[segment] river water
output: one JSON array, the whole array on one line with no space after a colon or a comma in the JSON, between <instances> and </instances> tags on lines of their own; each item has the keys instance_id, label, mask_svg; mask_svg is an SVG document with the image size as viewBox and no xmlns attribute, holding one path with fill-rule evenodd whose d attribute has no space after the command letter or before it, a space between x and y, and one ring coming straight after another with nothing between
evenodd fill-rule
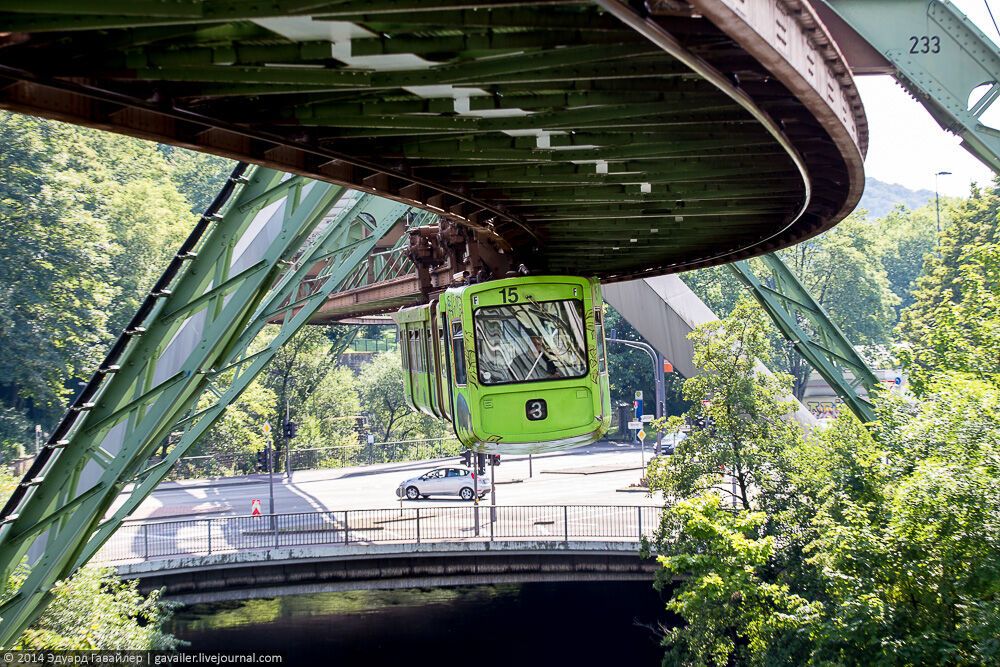
<instances>
[{"instance_id":1,"label":"river water","mask_svg":"<svg viewBox=\"0 0 1000 667\"><path fill-rule=\"evenodd\" d=\"M186 651L233 651L283 654L285 665L401 665L407 667L454 665L482 667L625 665L632 667L660 665L659 625L669 622L661 595L647 582L576 582L322 593L237 602L194 605L176 611L171 632L190 643Z\"/></svg>"}]
</instances>

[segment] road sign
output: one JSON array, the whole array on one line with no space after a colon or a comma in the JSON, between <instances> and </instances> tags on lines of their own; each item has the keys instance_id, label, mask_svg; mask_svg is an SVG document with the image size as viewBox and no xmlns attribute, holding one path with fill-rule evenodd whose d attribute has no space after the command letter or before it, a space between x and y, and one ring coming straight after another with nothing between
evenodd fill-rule
<instances>
[{"instance_id":1,"label":"road sign","mask_svg":"<svg viewBox=\"0 0 1000 667\"><path fill-rule=\"evenodd\" d=\"M271 426L269 422L265 422L265 423L262 428L262 430L265 436L270 436L271 434Z\"/></svg>"},{"instance_id":2,"label":"road sign","mask_svg":"<svg viewBox=\"0 0 1000 667\"><path fill-rule=\"evenodd\" d=\"M639 401L643 400L643 391L639 390L638 390L636 391L635 392L635 400Z\"/></svg>"},{"instance_id":3,"label":"road sign","mask_svg":"<svg viewBox=\"0 0 1000 667\"><path fill-rule=\"evenodd\" d=\"M643 430L639 430L637 434L637 437L641 440L639 441L644 441L644 440L646 436L646 432Z\"/></svg>"},{"instance_id":4,"label":"road sign","mask_svg":"<svg viewBox=\"0 0 1000 667\"><path fill-rule=\"evenodd\" d=\"M261 499L251 499L251 516L262 516L261 505Z\"/></svg>"},{"instance_id":5,"label":"road sign","mask_svg":"<svg viewBox=\"0 0 1000 667\"><path fill-rule=\"evenodd\" d=\"M642 427L642 422L637 420L638 421L632 421L628 422L628 427L630 430L634 430L641 429Z\"/></svg>"},{"instance_id":6,"label":"road sign","mask_svg":"<svg viewBox=\"0 0 1000 667\"><path fill-rule=\"evenodd\" d=\"M644 423L652 422L654 419L654 415L648 414L646 414L642 416L641 421Z\"/></svg>"}]
</instances>

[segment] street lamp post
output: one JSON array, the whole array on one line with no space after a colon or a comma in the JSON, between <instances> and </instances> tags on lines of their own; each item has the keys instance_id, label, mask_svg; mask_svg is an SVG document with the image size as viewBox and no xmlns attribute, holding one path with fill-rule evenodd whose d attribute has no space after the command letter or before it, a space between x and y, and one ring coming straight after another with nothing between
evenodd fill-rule
<instances>
[{"instance_id":1,"label":"street lamp post","mask_svg":"<svg viewBox=\"0 0 1000 667\"><path fill-rule=\"evenodd\" d=\"M291 481L291 468L290 453L291 439L288 432L288 425L290 422L290 410L289 391L295 382L293 377L289 377L287 381L284 393L285 395L285 416L282 431L285 448L285 476L287 480Z\"/></svg>"},{"instance_id":2,"label":"street lamp post","mask_svg":"<svg viewBox=\"0 0 1000 667\"><path fill-rule=\"evenodd\" d=\"M940 209L938 185L938 178L941 176L953 175L948 171L940 171L935 173L935 197L936 219L936 230L938 237L935 244L939 244L939 237L941 232L940 215Z\"/></svg>"},{"instance_id":3,"label":"street lamp post","mask_svg":"<svg viewBox=\"0 0 1000 667\"><path fill-rule=\"evenodd\" d=\"M607 342L620 343L628 347L645 351L654 364L654 375L655 403L654 414L657 419L663 417L665 406L664 370L664 360L661 354L649 345L643 342L620 339L616 337L616 333L613 329ZM656 445L654 452L659 456L662 440L662 433L658 431Z\"/></svg>"}]
</instances>

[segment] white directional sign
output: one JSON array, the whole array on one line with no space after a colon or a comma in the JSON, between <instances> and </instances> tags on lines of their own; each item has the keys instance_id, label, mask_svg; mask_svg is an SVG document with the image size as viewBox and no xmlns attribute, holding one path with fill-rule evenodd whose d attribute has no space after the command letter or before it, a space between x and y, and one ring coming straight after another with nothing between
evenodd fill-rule
<instances>
[{"instance_id":1,"label":"white directional sign","mask_svg":"<svg viewBox=\"0 0 1000 667\"><path fill-rule=\"evenodd\" d=\"M654 419L654 415L648 414L646 414L641 417L641 421L644 423L652 422Z\"/></svg>"},{"instance_id":2,"label":"white directional sign","mask_svg":"<svg viewBox=\"0 0 1000 667\"><path fill-rule=\"evenodd\" d=\"M632 430L642 429L642 422L640 421L631 421L629 422L628 423L628 428Z\"/></svg>"}]
</instances>

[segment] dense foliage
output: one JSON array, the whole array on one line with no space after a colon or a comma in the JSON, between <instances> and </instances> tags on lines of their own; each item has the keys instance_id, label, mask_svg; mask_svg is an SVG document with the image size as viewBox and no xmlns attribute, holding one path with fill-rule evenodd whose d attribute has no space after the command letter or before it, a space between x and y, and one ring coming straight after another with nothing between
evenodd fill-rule
<instances>
[{"instance_id":1,"label":"dense foliage","mask_svg":"<svg viewBox=\"0 0 1000 667\"><path fill-rule=\"evenodd\" d=\"M934 374L947 370L960 371L990 382L996 382L1000 368L996 351L1000 345L1000 229L997 223L1000 215L1000 193L994 188L987 190L976 189L964 205L955 210L954 221L943 232L937 254L928 256L926 270L916 283L912 303L902 314L899 332L904 343L900 354L909 371L911 383L918 392L927 389Z\"/></svg>"},{"instance_id":2,"label":"dense foliage","mask_svg":"<svg viewBox=\"0 0 1000 667\"><path fill-rule=\"evenodd\" d=\"M0 112L0 223L5 231L0 237L0 354L0 457L15 457L32 438L31 427L35 422L50 429L78 382L88 376L108 344L119 332L195 220L194 211L204 207L206 189L216 191L232 166L227 160L170 149L158 149L155 144L40 119Z\"/></svg>"},{"instance_id":3,"label":"dense foliage","mask_svg":"<svg viewBox=\"0 0 1000 667\"><path fill-rule=\"evenodd\" d=\"M869 431L847 413L823 430L805 434L787 418L788 408L781 400L791 378L752 373L753 359L767 357L766 332L755 309L741 301L727 320L700 328L693 336L704 374L686 383L684 393L706 425L678 444L676 455L657 459L650 465L649 484L676 502L665 511L652 548L662 564L657 586L671 590L668 608L684 621L665 635L666 665L852 665L995 664L1000 658L1000 497L992 490L1000 471L1000 386L954 371L929 374L920 399L880 396L878 423Z\"/></svg>"}]
</instances>

